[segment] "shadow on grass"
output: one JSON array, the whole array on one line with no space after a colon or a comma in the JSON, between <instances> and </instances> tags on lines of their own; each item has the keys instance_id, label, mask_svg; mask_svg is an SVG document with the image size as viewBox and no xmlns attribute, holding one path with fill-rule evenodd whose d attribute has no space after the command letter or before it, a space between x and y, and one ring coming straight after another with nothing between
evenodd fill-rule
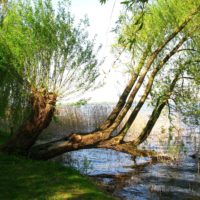
<instances>
[{"instance_id":1,"label":"shadow on grass","mask_svg":"<svg viewBox=\"0 0 200 200\"><path fill-rule=\"evenodd\" d=\"M96 185L85 177L79 174L76 170L62 166L60 164L44 161L37 161L27 160L22 158L0 154L0 199L7 200L21 200L34 199L49 200L53 199L55 200L59 199L80 200L102 200L113 199L108 195L98 189L97 189Z\"/></svg>"}]
</instances>

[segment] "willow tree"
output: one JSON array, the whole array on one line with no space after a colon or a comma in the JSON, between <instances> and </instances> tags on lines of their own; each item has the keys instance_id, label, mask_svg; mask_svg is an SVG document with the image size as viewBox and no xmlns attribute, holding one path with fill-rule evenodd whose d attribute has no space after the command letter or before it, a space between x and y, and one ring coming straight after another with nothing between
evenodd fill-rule
<instances>
[{"instance_id":1,"label":"willow tree","mask_svg":"<svg viewBox=\"0 0 200 200\"><path fill-rule=\"evenodd\" d=\"M12 98L17 88L14 84L11 88L10 83L17 80L24 87L26 92L30 94L29 101L29 107L31 107L31 112L29 117L16 131L5 146L6 151L11 152L26 152L34 143L41 131L49 125L55 110L56 101L62 98L70 98L79 95L90 88L94 87L94 81L98 76L98 65L96 57L96 52L94 48L94 40L90 41L86 29L88 25L88 21L85 17L76 27L74 24L74 19L69 12L68 5L65 1L58 3L56 10L54 10L51 0L42 1L42 0L33 1L9 1L4 9L4 18L0 30L1 49L0 60L1 80L4 84L1 85L1 90L5 91L1 95L2 101L7 103L9 108L14 103ZM13 100L17 101L20 95ZM4 104L1 108L6 107Z\"/></svg>"},{"instance_id":2,"label":"willow tree","mask_svg":"<svg viewBox=\"0 0 200 200\"><path fill-rule=\"evenodd\" d=\"M147 138L165 106L169 104L170 99L172 98L176 108L180 108L179 104L181 102L185 102L184 98L180 98L180 94L187 91L187 101L189 98L193 99L193 105L196 109L195 113L199 112L196 105L199 100L199 83L197 80L199 76L199 63L198 59L199 55L199 21L198 23L200 1L194 3L197 9L193 9L193 14L189 17L174 31L173 27L181 21L179 21L183 16L183 10L191 9L191 2L187 1L183 4L178 1L167 1L169 2L159 1L151 6L149 11L149 5L144 9L138 11L136 8L132 8L135 15L130 17L122 16L122 32L119 39L120 46L124 48L124 46L128 48L128 53L130 52L134 62L137 63L138 55L142 55L145 51L144 41L149 42L145 45L159 46L151 53L150 59L146 58L146 64L141 71L137 82L129 94L126 104L116 119L120 118L120 114L124 117L123 110L127 113L127 111L130 107L139 88L141 87L142 83L146 84L142 95L130 115L127 121L121 130L119 134L108 141L107 144L116 144L123 143L125 136L148 97L152 99L152 103L155 107L149 120L143 131L136 140L131 142L132 145L137 145L143 142ZM135 76L135 71L138 71L138 68L134 66L130 68L133 72L133 76ZM190 85L195 93L188 88L183 90L186 85ZM187 74L191 74L193 70L193 76L188 78ZM165 33L170 33L168 31L172 33L167 38ZM185 110L182 105L182 111ZM167 76L163 76L163 74L167 74ZM179 99L179 103L177 103L177 99ZM194 76L194 70L196 73ZM148 78L144 76L148 75ZM174 82L172 79L174 76ZM178 93L177 90L181 90Z\"/></svg>"},{"instance_id":3,"label":"willow tree","mask_svg":"<svg viewBox=\"0 0 200 200\"><path fill-rule=\"evenodd\" d=\"M44 144L34 145L38 136L49 123L52 117L55 103L59 95L50 91L55 87L49 87L51 82L46 76L45 70L41 67L41 63L34 68L38 73L44 72L44 76L30 76L32 79L26 79L28 82L36 80L37 90L33 86L33 109L36 104L36 110L46 114L47 119L40 116L36 118L39 125L33 123L33 129L39 127L35 133L27 131L30 123L26 123L27 129L22 129L24 126L3 146L2 150L12 153L18 151L36 159L48 159L68 151L72 151L85 148L108 148L129 153L133 155L141 154L144 156L155 156L155 153L138 150L134 148L147 138L165 106L180 84L180 80L184 79L184 75L189 73L195 77L195 74L190 73L192 69L198 67L194 58L198 58L199 51L198 47L199 31L199 21L200 1L192 1L170 0L168 1L161 0L149 3L142 1L142 9L137 9L139 1L136 2L137 6L129 9L129 13L121 16L119 21L120 23L118 32L119 36L118 42L116 48L129 55L130 61L134 64L131 68L130 73L131 77L129 83L125 88L116 106L105 122L96 130L90 133L78 133L72 134L58 140ZM154 109L148 123L136 141L125 142L124 138L131 125L148 97L152 98ZM115 136L112 135L113 131L119 126L129 110L131 114L122 130ZM131 106L136 96L143 85L145 85L142 96L132 112ZM47 99L47 109L43 112L43 108L37 105L43 105L44 97ZM54 74L52 78L60 75L64 77L66 76L59 71ZM33 56L33 64L37 60L31 50L29 54ZM35 70L30 70L33 75ZM41 78L44 83L40 84ZM25 78L30 77L26 75ZM51 68L48 72L51 72Z\"/></svg>"}]
</instances>

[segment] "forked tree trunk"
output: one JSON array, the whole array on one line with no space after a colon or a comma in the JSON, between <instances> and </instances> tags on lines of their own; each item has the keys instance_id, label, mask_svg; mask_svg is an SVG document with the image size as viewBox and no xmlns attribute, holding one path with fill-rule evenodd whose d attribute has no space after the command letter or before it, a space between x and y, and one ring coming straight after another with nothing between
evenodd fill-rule
<instances>
[{"instance_id":1,"label":"forked tree trunk","mask_svg":"<svg viewBox=\"0 0 200 200\"><path fill-rule=\"evenodd\" d=\"M150 134L161 113L171 95L178 80L180 73L178 73L175 77L170 86L170 88L167 92L165 96L162 98L161 102L158 100L157 104L150 117L149 122L148 120L147 124L141 133L138 137L133 143L137 146L145 141Z\"/></svg>"},{"instance_id":2,"label":"forked tree trunk","mask_svg":"<svg viewBox=\"0 0 200 200\"><path fill-rule=\"evenodd\" d=\"M40 134L50 123L54 113L56 100L56 95L48 92L44 90L37 91L33 90L32 95L32 100L31 100L33 111L31 118L18 129L18 130L11 138L3 147L2 150L9 153L18 153L26 155L28 154L31 157L37 159L48 159L59 155L68 151L72 151L85 148L109 148L122 151L133 154L132 149L133 143L115 145L111 144L107 146L107 144L105 140L109 140L112 132L118 125L124 117L124 115L130 107L135 96L139 89L143 83L145 77L154 61L158 56L158 55L169 42L181 32L200 8L198 7L181 25L176 28L156 50L152 53L150 57L146 63L140 76L127 101L123 108L121 112L112 124L112 125L107 128L103 131L99 130L95 132L87 133L86 135L76 134L66 137L62 139L44 144L38 145L33 146L35 142ZM147 132L149 131L141 133L143 134L142 138L145 138L151 132ZM159 116L160 109L159 108L156 117ZM155 117L153 121L155 121ZM147 130L151 130L151 126L150 129Z\"/></svg>"},{"instance_id":3,"label":"forked tree trunk","mask_svg":"<svg viewBox=\"0 0 200 200\"><path fill-rule=\"evenodd\" d=\"M31 115L28 121L24 122L18 129L11 137L3 146L1 150L7 153L12 153L24 155L28 155L27 154L29 150L36 141L38 137L45 128L48 127L52 119L55 109L56 100L56 96L54 93L50 93L48 92L44 89L37 91L33 88L30 101L32 109Z\"/></svg>"},{"instance_id":4,"label":"forked tree trunk","mask_svg":"<svg viewBox=\"0 0 200 200\"><path fill-rule=\"evenodd\" d=\"M108 132L104 131L99 131L91 133L86 135L82 135L74 134L69 137L63 138L59 140L51 142L44 144L33 146L30 151L30 157L34 158L35 159L40 159L44 160L52 158L66 152L68 152L81 149L94 148L108 148L129 153L133 155L134 155L136 150L135 150L134 146L135 146L146 139L150 133L155 123L159 117L161 112L170 96L171 96L173 90L178 79L179 73L173 80L169 90L166 92L166 96L164 98L161 103L159 102L154 111L147 125L141 134L138 141L130 142L126 144L122 144L116 143L114 142L113 138L109 139L109 130Z\"/></svg>"},{"instance_id":5,"label":"forked tree trunk","mask_svg":"<svg viewBox=\"0 0 200 200\"><path fill-rule=\"evenodd\" d=\"M131 79L125 89L120 97L120 98L118 102L114 108L111 113L106 120L100 127L100 128L98 129L103 130L109 127L114 121L124 106L126 102L126 100L136 80L137 80L138 74L134 74L131 78Z\"/></svg>"},{"instance_id":6,"label":"forked tree trunk","mask_svg":"<svg viewBox=\"0 0 200 200\"><path fill-rule=\"evenodd\" d=\"M106 125L101 127L103 128L107 127L111 130L113 130L111 132L117 128L124 118L131 107L132 104L136 95L140 88L143 83L146 76L153 63L158 56L161 51L165 48L167 44L179 34L187 25L193 18L194 15L199 12L200 7L197 7L183 22L180 26L176 27L176 28L173 33L170 34L163 43L154 50L147 61L139 77L137 82L134 87L130 93L129 98L127 95L127 101L123 108L120 109L117 115L115 115L115 119L112 124L111 123L109 128L107 124ZM184 38L180 42L169 55L166 56L166 62L165 60L161 61L164 63L168 62L167 61L176 51L182 44L186 39L188 37ZM112 115L108 117L110 117L113 115L111 114Z\"/></svg>"},{"instance_id":7,"label":"forked tree trunk","mask_svg":"<svg viewBox=\"0 0 200 200\"><path fill-rule=\"evenodd\" d=\"M180 76L181 71L179 71L175 76L171 84L170 85L169 89L168 89L163 97L157 101L157 103L153 111L147 124L140 134L137 139L133 141L130 141L128 142L132 144L132 146L136 147L147 139L151 132L162 111L171 95L178 80L179 74ZM107 145L107 146L112 145L116 146L125 143L123 140L124 136L125 136L123 130L124 132L124 126L123 128L118 135L108 139L109 140L104 141L101 143L99 144L104 146Z\"/></svg>"},{"instance_id":8,"label":"forked tree trunk","mask_svg":"<svg viewBox=\"0 0 200 200\"><path fill-rule=\"evenodd\" d=\"M147 45L147 47L142 56L138 65L133 73L131 78L129 82L121 95L118 102L114 108L111 113L105 121L100 127L99 130L104 130L110 126L112 125L112 124L115 120L123 108L126 103L128 96L129 96L132 89L142 69L148 55L149 49L150 49L150 45Z\"/></svg>"},{"instance_id":9,"label":"forked tree trunk","mask_svg":"<svg viewBox=\"0 0 200 200\"><path fill-rule=\"evenodd\" d=\"M142 107L144 104L152 88L154 81L155 78L157 74L167 62L178 50L187 39L189 37L183 37L179 42L160 62L154 69L151 74L149 78L148 82L146 86L143 94L132 112L124 126L122 128L118 136L119 141L120 140L124 140L123 139L133 123ZM116 140L118 138L115 138L115 142Z\"/></svg>"}]
</instances>

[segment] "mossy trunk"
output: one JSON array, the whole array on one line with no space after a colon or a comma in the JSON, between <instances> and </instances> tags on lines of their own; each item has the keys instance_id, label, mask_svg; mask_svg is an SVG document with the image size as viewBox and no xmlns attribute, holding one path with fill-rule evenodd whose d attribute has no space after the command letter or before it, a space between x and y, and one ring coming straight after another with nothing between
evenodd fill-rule
<instances>
[{"instance_id":1,"label":"mossy trunk","mask_svg":"<svg viewBox=\"0 0 200 200\"><path fill-rule=\"evenodd\" d=\"M30 98L32 110L31 114L28 120L21 125L18 129L11 137L1 148L2 151L11 154L16 154L27 155L29 150L35 143L38 137L45 128L47 128L51 121L55 110L56 99L56 95L54 93L50 93L48 92L44 89L38 90L32 89L32 93Z\"/></svg>"}]
</instances>

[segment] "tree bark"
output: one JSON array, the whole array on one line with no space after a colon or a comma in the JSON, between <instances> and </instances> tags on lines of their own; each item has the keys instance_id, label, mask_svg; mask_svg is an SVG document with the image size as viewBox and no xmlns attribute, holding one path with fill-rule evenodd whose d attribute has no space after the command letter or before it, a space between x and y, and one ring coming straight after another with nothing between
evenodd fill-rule
<instances>
[{"instance_id":1,"label":"tree bark","mask_svg":"<svg viewBox=\"0 0 200 200\"><path fill-rule=\"evenodd\" d=\"M85 148L109 148L126 152L131 154L131 148L134 148L132 143L127 144L109 145L103 141L109 139L113 131L120 123L131 106L135 96L142 84L146 75L154 61L158 55L169 42L180 32L181 32L188 23L192 18L194 14L198 12L200 7L198 7L197 10L193 11L183 23L175 29L173 33L169 35L166 39L151 55L145 65L138 81L132 91L126 104L113 123L109 127L102 131L101 130L84 135L78 134L74 134L70 136L57 141L54 141L49 143L38 145L33 146L38 137L41 133L43 129L47 127L51 121L55 110L56 99L56 95L45 90L32 90L32 94L31 103L33 110L32 114L30 119L21 126L19 128L13 135L10 139L1 149L3 151L9 153L18 153L24 155L28 155L33 158L38 159L48 159L69 151L72 151ZM156 110L156 115L153 113L152 118L148 125L144 130L141 135L139 143L143 141L149 134L156 121L160 114L159 114L162 110L163 103L162 102Z\"/></svg>"},{"instance_id":2,"label":"tree bark","mask_svg":"<svg viewBox=\"0 0 200 200\"><path fill-rule=\"evenodd\" d=\"M137 79L144 64L149 52L150 46L151 45L147 45L147 47L143 54L139 63L130 80L120 97L118 101L118 102L109 116L104 123L100 126L100 130L104 130L110 126L111 126L113 122L114 122L116 118L119 114L120 112L123 108L126 103L126 101Z\"/></svg>"},{"instance_id":3,"label":"tree bark","mask_svg":"<svg viewBox=\"0 0 200 200\"><path fill-rule=\"evenodd\" d=\"M31 148L29 155L30 158L40 160L47 160L51 158L55 157L66 152L75 151L75 150L84 149L100 148L107 149L111 149L117 151L123 152L131 155L134 157L140 156L141 157L150 157L155 160L167 160L171 159L169 156L165 155L161 155L155 152L156 151L141 150L136 148L132 142L127 143L123 144L119 144L115 145L102 142L99 144L100 143L92 144L85 144L83 141L82 143L78 142L73 142L64 138L60 140L38 145Z\"/></svg>"},{"instance_id":4,"label":"tree bark","mask_svg":"<svg viewBox=\"0 0 200 200\"><path fill-rule=\"evenodd\" d=\"M126 102L126 100L131 90L137 79L138 75L139 74L134 73L131 78L131 79L125 89L120 97L118 102L114 108L111 113L103 124L101 125L99 129L102 130L103 130L109 127L114 121L122 109Z\"/></svg>"},{"instance_id":5,"label":"tree bark","mask_svg":"<svg viewBox=\"0 0 200 200\"><path fill-rule=\"evenodd\" d=\"M152 88L154 80L157 74L163 67L168 61L178 50L187 39L189 37L183 37L175 47L165 56L163 60L161 60L157 67L155 67L150 76L144 92L142 96L132 112L127 121L123 127L120 131L120 132L117 138L118 138L119 142L121 142L126 134L130 128L132 124L136 118L138 114L145 102ZM116 137L115 140L116 142Z\"/></svg>"},{"instance_id":6,"label":"tree bark","mask_svg":"<svg viewBox=\"0 0 200 200\"><path fill-rule=\"evenodd\" d=\"M150 134L153 128L161 113L171 95L176 84L178 80L180 73L178 73L175 77L170 86L170 88L166 93L162 100L159 99L155 108L152 113L148 122L147 123L147 124L139 136L133 143L137 146L145 141Z\"/></svg>"},{"instance_id":7,"label":"tree bark","mask_svg":"<svg viewBox=\"0 0 200 200\"><path fill-rule=\"evenodd\" d=\"M199 7L195 10L185 19L183 23L174 30L174 32L169 35L164 42L153 51L144 67L138 80L136 84L132 90L127 101L125 105L118 115L110 126L109 129L112 130L111 132L117 128L131 107L131 106L138 91L143 83L144 80L148 72L154 61L157 57L158 55L164 48L173 38L177 36L177 34L181 32L185 27L192 19L195 14L199 11L200 7ZM185 38L183 38L180 42L169 55L168 54L163 62L167 62L167 60L176 52L176 48L179 48L185 40Z\"/></svg>"},{"instance_id":8,"label":"tree bark","mask_svg":"<svg viewBox=\"0 0 200 200\"><path fill-rule=\"evenodd\" d=\"M52 93L47 92L45 89L38 90L32 89L32 92L30 101L32 109L32 112L30 117L28 121L24 122L18 129L11 137L3 146L1 150L8 153L14 153L19 154L26 155L29 150L43 130L49 125L52 119L55 109L56 99L56 95Z\"/></svg>"}]
</instances>

